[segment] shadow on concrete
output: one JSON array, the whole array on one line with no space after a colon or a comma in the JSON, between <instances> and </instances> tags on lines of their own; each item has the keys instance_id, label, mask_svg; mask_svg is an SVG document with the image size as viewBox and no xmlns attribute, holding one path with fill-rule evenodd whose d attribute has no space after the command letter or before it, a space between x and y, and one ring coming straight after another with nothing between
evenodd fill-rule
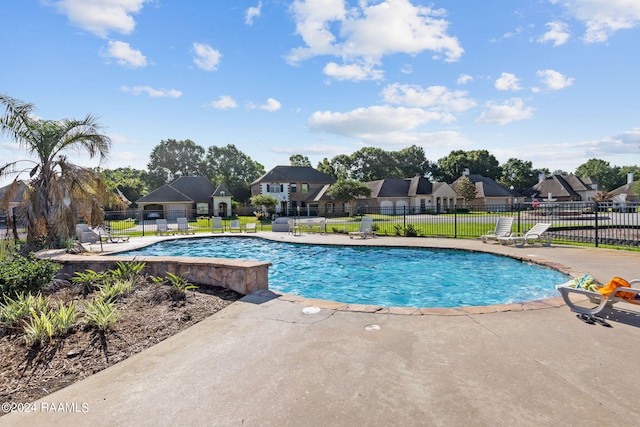
<instances>
[{"instance_id":1,"label":"shadow on concrete","mask_svg":"<svg viewBox=\"0 0 640 427\"><path fill-rule=\"evenodd\" d=\"M601 313L604 318L609 321L626 324L627 325L636 327L640 327L640 312L630 310L615 308L608 309L610 310L605 310Z\"/></svg>"},{"instance_id":2,"label":"shadow on concrete","mask_svg":"<svg viewBox=\"0 0 640 427\"><path fill-rule=\"evenodd\" d=\"M240 301L258 305L268 302L275 299L280 298L280 295L269 290L261 290L245 296L240 299Z\"/></svg>"}]
</instances>

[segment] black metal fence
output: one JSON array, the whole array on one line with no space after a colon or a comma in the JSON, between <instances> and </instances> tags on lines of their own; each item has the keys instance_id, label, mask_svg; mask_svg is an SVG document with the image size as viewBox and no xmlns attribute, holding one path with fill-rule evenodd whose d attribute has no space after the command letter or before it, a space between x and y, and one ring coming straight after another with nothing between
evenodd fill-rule
<instances>
[{"instance_id":1,"label":"black metal fence","mask_svg":"<svg viewBox=\"0 0 640 427\"><path fill-rule=\"evenodd\" d=\"M397 235L415 237L476 238L493 229L498 217L510 216L514 218L513 232L523 233L538 222L552 223L549 232L555 242L571 242L596 246L605 245L628 247L638 247L640 242L640 204L620 204L589 202L542 202L525 204L458 207L450 209L424 210L403 206L383 208L349 208L324 212L316 212L308 210L296 210L287 216L293 218L326 217L326 233L341 233L358 229L361 216L373 216L375 232L379 235ZM171 228L177 229L177 218L186 217L188 212L174 211L165 212L131 210L106 213L105 222L116 233L132 235L147 235L156 233L156 219L165 219ZM190 230L197 232L212 232L212 212L188 217ZM284 214L269 212L261 222L251 215L239 217L242 226L247 222L256 222L258 230L271 230L271 220ZM226 230L230 224L230 217L222 220Z\"/></svg>"}]
</instances>

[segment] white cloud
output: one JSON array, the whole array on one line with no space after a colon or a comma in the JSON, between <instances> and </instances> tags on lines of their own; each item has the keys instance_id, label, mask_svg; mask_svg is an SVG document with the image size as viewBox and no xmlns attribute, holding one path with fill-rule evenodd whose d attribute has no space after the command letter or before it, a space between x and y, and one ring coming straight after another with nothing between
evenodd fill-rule
<instances>
[{"instance_id":1,"label":"white cloud","mask_svg":"<svg viewBox=\"0 0 640 427\"><path fill-rule=\"evenodd\" d=\"M620 133L611 137L604 138L600 140L582 143L581 145L585 150L585 156L593 158L600 158L612 155L633 155L637 156L640 152L640 128L634 128L634 129Z\"/></svg>"},{"instance_id":2,"label":"white cloud","mask_svg":"<svg viewBox=\"0 0 640 427\"><path fill-rule=\"evenodd\" d=\"M442 114L435 112L426 111L420 108L413 108L382 106L372 106L364 108L359 108L346 113L326 111L313 113L309 119L308 123L311 128L315 130L346 136L367 139L378 134L385 134L403 131L410 131L424 124L442 119Z\"/></svg>"},{"instance_id":3,"label":"white cloud","mask_svg":"<svg viewBox=\"0 0 640 427\"><path fill-rule=\"evenodd\" d=\"M128 34L132 33L135 27L135 21L131 15L140 11L146 2L153 0L54 0L51 3L59 12L67 16L69 20L74 25L90 32L100 37L106 38L110 32L114 31L123 34Z\"/></svg>"},{"instance_id":4,"label":"white cloud","mask_svg":"<svg viewBox=\"0 0 640 427\"><path fill-rule=\"evenodd\" d=\"M558 72L554 70L549 69L545 70L541 70L537 72L537 76L541 78L541 82L550 90L559 90L567 87L573 84L574 78L569 78Z\"/></svg>"},{"instance_id":5,"label":"white cloud","mask_svg":"<svg viewBox=\"0 0 640 427\"><path fill-rule=\"evenodd\" d=\"M182 92L174 89L155 89L149 86L133 86L135 87L122 86L121 88L122 92L131 93L135 95L139 95L143 93L147 93L152 98L159 97L178 98L182 96Z\"/></svg>"},{"instance_id":6,"label":"white cloud","mask_svg":"<svg viewBox=\"0 0 640 427\"><path fill-rule=\"evenodd\" d=\"M146 67L147 63L147 58L138 50L132 49L128 43L120 41L109 41L109 46L106 53L102 55L106 57L115 59L118 64L132 68Z\"/></svg>"},{"instance_id":7,"label":"white cloud","mask_svg":"<svg viewBox=\"0 0 640 427\"><path fill-rule=\"evenodd\" d=\"M257 107L258 109L263 110L270 112L278 111L281 107L281 103L273 98L268 98L266 104Z\"/></svg>"},{"instance_id":8,"label":"white cloud","mask_svg":"<svg viewBox=\"0 0 640 427\"><path fill-rule=\"evenodd\" d=\"M636 0L565 0L561 2L572 16L586 25L586 31L584 37L584 41L590 43L607 41L609 37L618 30L635 28L640 25L640 2Z\"/></svg>"},{"instance_id":9,"label":"white cloud","mask_svg":"<svg viewBox=\"0 0 640 427\"><path fill-rule=\"evenodd\" d=\"M196 65L200 68L207 71L213 71L217 70L218 65L222 56L222 54L217 50L211 47L210 45L196 42L194 42L193 47L195 54L195 56L193 60Z\"/></svg>"},{"instance_id":10,"label":"white cloud","mask_svg":"<svg viewBox=\"0 0 640 427\"><path fill-rule=\"evenodd\" d=\"M382 70L374 69L373 64L361 65L352 64L340 65L330 61L323 69L324 74L337 80L352 80L356 81L369 80L380 80L384 77L384 73Z\"/></svg>"},{"instance_id":11,"label":"white cloud","mask_svg":"<svg viewBox=\"0 0 640 427\"><path fill-rule=\"evenodd\" d=\"M291 8L296 24L296 31L303 39L305 46L293 49L288 56L288 61L294 64L312 57L323 55L329 55L341 58L348 63L379 64L384 56L399 53L414 55L427 51L443 54L448 62L459 60L464 51L457 38L448 34L449 21L442 19L445 11L424 6L415 6L408 0L386 0L370 4L366 1L358 1L358 6L347 9L344 0L295 0Z\"/></svg>"},{"instance_id":12,"label":"white cloud","mask_svg":"<svg viewBox=\"0 0 640 427\"><path fill-rule=\"evenodd\" d=\"M215 108L218 109L223 110L235 108L237 107L237 105L236 101L232 98L228 96L224 95L222 95L216 101L212 101L210 105Z\"/></svg>"},{"instance_id":13,"label":"white cloud","mask_svg":"<svg viewBox=\"0 0 640 427\"><path fill-rule=\"evenodd\" d=\"M500 77L495 82L495 87L497 90L504 91L509 90L516 91L521 90L521 86L519 84L519 80L514 74L503 72Z\"/></svg>"},{"instance_id":14,"label":"white cloud","mask_svg":"<svg viewBox=\"0 0 640 427\"><path fill-rule=\"evenodd\" d=\"M386 86L382 91L383 99L387 102L412 107L427 107L437 111L448 112L448 111L459 112L469 109L477 105L473 99L467 98L468 92L459 90L451 91L443 86L431 86L426 88L416 85L403 85L397 83Z\"/></svg>"},{"instance_id":15,"label":"white cloud","mask_svg":"<svg viewBox=\"0 0 640 427\"><path fill-rule=\"evenodd\" d=\"M590 159L597 158L607 161L614 165L630 165L637 164L640 154L640 128L635 128L612 136L590 141L567 142L540 144L521 148L522 151L529 152L531 159L551 169L567 169L567 162L571 162L576 167Z\"/></svg>"},{"instance_id":16,"label":"white cloud","mask_svg":"<svg viewBox=\"0 0 640 427\"><path fill-rule=\"evenodd\" d=\"M519 98L513 98L501 104L497 104L492 102L487 103L487 110L482 113L475 123L486 124L495 124L504 125L514 121L518 121L531 118L533 114L534 108L525 106L523 100Z\"/></svg>"},{"instance_id":17,"label":"white cloud","mask_svg":"<svg viewBox=\"0 0 640 427\"><path fill-rule=\"evenodd\" d=\"M459 85L464 85L472 81L473 81L473 77L469 75L465 74L461 74L458 78L456 82Z\"/></svg>"},{"instance_id":18,"label":"white cloud","mask_svg":"<svg viewBox=\"0 0 640 427\"><path fill-rule=\"evenodd\" d=\"M566 43L570 37L567 24L559 21L550 22L545 25L550 29L537 40L541 43L552 42L554 46L559 46Z\"/></svg>"},{"instance_id":19,"label":"white cloud","mask_svg":"<svg viewBox=\"0 0 640 427\"><path fill-rule=\"evenodd\" d=\"M261 1L259 1L257 6L248 8L245 13L245 24L249 25L253 25L253 23L254 19L260 17L261 13L261 9L262 5Z\"/></svg>"}]
</instances>

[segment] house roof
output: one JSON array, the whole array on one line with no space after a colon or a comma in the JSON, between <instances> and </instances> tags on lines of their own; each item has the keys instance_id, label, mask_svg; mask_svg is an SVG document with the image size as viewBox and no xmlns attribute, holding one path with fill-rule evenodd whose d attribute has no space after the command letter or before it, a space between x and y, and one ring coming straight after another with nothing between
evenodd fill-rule
<instances>
[{"instance_id":1,"label":"house roof","mask_svg":"<svg viewBox=\"0 0 640 427\"><path fill-rule=\"evenodd\" d=\"M199 177L185 176L174 180L171 184L166 184L153 191L147 195L137 200L137 203L180 203L203 202L209 202L212 196L217 189L206 177Z\"/></svg>"},{"instance_id":2,"label":"house roof","mask_svg":"<svg viewBox=\"0 0 640 427\"><path fill-rule=\"evenodd\" d=\"M193 176L181 176L174 181L169 185L184 194L194 201L198 202L201 201L205 202L210 200L212 195L217 188L205 177Z\"/></svg>"},{"instance_id":3,"label":"house roof","mask_svg":"<svg viewBox=\"0 0 640 427\"><path fill-rule=\"evenodd\" d=\"M553 175L544 179L533 187L537 194L545 198L550 192L553 198L581 198L577 191L593 191L592 187L577 176L570 174L572 175Z\"/></svg>"},{"instance_id":4,"label":"house roof","mask_svg":"<svg viewBox=\"0 0 640 427\"><path fill-rule=\"evenodd\" d=\"M633 192L633 188L634 184L638 181L633 181L635 182L628 183L611 191L610 194L614 196L622 195L623 194L627 195L627 200L629 201L633 201L640 200L640 197L636 196Z\"/></svg>"},{"instance_id":5,"label":"house roof","mask_svg":"<svg viewBox=\"0 0 640 427\"><path fill-rule=\"evenodd\" d=\"M371 198L382 197L413 197L419 195L428 195L433 194L436 189L447 183L432 183L426 178L419 176L403 179L385 179L373 181L365 183L371 190Z\"/></svg>"},{"instance_id":6,"label":"house roof","mask_svg":"<svg viewBox=\"0 0 640 427\"><path fill-rule=\"evenodd\" d=\"M20 180L11 183L1 188L0 189L0 204L2 201L6 194L9 195L7 192L9 191L11 186L15 183L17 184L17 188L13 194L7 202L10 203L19 203L23 200L23 196L26 189L27 189L28 185L25 180Z\"/></svg>"},{"instance_id":7,"label":"house roof","mask_svg":"<svg viewBox=\"0 0 640 427\"><path fill-rule=\"evenodd\" d=\"M305 182L319 184L331 184L336 182L336 180L330 176L311 167L305 166L277 166L250 184L253 185L265 182L275 183L278 182Z\"/></svg>"},{"instance_id":8,"label":"house roof","mask_svg":"<svg viewBox=\"0 0 640 427\"><path fill-rule=\"evenodd\" d=\"M222 193L224 192L224 196L228 197L232 197L232 194L224 184L219 184L215 189L211 195L211 196L222 197Z\"/></svg>"},{"instance_id":9,"label":"house roof","mask_svg":"<svg viewBox=\"0 0 640 427\"><path fill-rule=\"evenodd\" d=\"M507 197L511 195L510 191L492 179L478 174L468 174L470 175L465 175L470 181L476 185L477 195L478 198L489 197ZM455 181L450 185L454 188L454 190L461 177Z\"/></svg>"}]
</instances>

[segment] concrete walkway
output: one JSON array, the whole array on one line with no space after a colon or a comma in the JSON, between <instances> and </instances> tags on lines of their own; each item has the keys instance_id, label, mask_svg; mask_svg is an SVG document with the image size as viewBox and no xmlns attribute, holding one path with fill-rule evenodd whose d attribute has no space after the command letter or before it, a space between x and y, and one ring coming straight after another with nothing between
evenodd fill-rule
<instances>
[{"instance_id":1,"label":"concrete walkway","mask_svg":"<svg viewBox=\"0 0 640 427\"><path fill-rule=\"evenodd\" d=\"M267 291L251 295L192 327L108 369L35 402L35 413L0 416L0 426L89 425L170 426L182 425L259 426L425 426L539 426L543 425L618 426L637 425L640 418L640 387L635 361L640 351L640 316L624 303L607 314L613 328L584 324L556 300L509 311L477 314L472 310L426 315L401 315L386 311L373 313L334 309L309 310L310 301L292 301ZM640 253L576 247L505 247L464 240L382 238L352 241L345 236L294 236L264 233L264 237L302 242L374 244L462 248L470 250L487 250L556 265L576 275L589 271L601 282L617 275L629 279L639 277Z\"/></svg>"}]
</instances>

